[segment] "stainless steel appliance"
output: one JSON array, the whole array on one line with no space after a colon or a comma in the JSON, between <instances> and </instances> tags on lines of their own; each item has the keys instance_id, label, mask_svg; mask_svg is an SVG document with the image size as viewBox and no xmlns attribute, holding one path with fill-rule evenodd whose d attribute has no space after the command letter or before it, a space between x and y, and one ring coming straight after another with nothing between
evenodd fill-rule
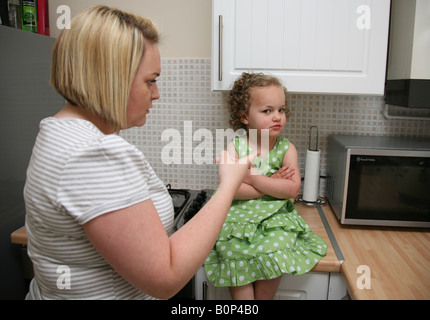
<instances>
[{"instance_id":1,"label":"stainless steel appliance","mask_svg":"<svg viewBox=\"0 0 430 320\"><path fill-rule=\"evenodd\" d=\"M412 0L408 1L400 0L392 0L390 21L390 36L388 56L385 97L386 104L412 108L430 108L430 61L428 58L430 54L430 44L428 36L430 29L430 21L429 17L430 7L430 1L426 0Z\"/></svg>"},{"instance_id":2,"label":"stainless steel appliance","mask_svg":"<svg viewBox=\"0 0 430 320\"><path fill-rule=\"evenodd\" d=\"M27 168L39 127L39 121L58 112L58 108L64 104L64 100L49 84L52 49L56 39L0 25L1 48L0 53L0 104L1 108L0 125L0 252L1 259L0 268L0 300L7 299L23 299L26 294L26 286L22 278L20 260L21 251L19 246L10 246L10 234L19 228L24 224L25 209L23 195L23 189Z\"/></svg>"},{"instance_id":3,"label":"stainless steel appliance","mask_svg":"<svg viewBox=\"0 0 430 320\"><path fill-rule=\"evenodd\" d=\"M174 226L174 231L176 231L182 227L186 223L201 209L210 198L214 191L210 189L197 190L181 189L172 189L170 185L167 185L168 190L173 202L175 215ZM173 299L195 299L195 276L188 283Z\"/></svg>"},{"instance_id":4,"label":"stainless steel appliance","mask_svg":"<svg viewBox=\"0 0 430 320\"><path fill-rule=\"evenodd\" d=\"M342 224L418 227L430 227L430 138L413 138L331 135L328 139L326 198Z\"/></svg>"},{"instance_id":5,"label":"stainless steel appliance","mask_svg":"<svg viewBox=\"0 0 430 320\"><path fill-rule=\"evenodd\" d=\"M168 190L172 198L174 207L175 215L175 220L174 225L176 231L180 228L186 223L203 207L213 194L214 190L210 189L195 190L183 189L171 189L169 184L168 186Z\"/></svg>"}]
</instances>

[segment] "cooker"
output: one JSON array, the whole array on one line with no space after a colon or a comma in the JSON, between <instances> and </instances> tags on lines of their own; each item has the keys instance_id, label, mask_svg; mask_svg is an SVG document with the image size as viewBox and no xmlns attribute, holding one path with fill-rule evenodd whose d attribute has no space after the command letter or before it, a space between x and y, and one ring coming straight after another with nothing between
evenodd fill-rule
<instances>
[{"instance_id":1,"label":"cooker","mask_svg":"<svg viewBox=\"0 0 430 320\"><path fill-rule=\"evenodd\" d=\"M174 209L174 231L176 231L182 227L186 223L203 207L213 194L214 190L210 189L195 190L185 189L172 189L170 184L168 184L167 188L172 198ZM171 299L195 299L195 277L193 277L183 289Z\"/></svg>"}]
</instances>

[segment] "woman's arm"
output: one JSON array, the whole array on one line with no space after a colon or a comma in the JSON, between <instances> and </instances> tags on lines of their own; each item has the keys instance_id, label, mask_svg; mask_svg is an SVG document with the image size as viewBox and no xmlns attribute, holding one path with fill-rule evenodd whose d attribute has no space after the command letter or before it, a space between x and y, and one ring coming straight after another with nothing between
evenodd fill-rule
<instances>
[{"instance_id":1,"label":"woman's arm","mask_svg":"<svg viewBox=\"0 0 430 320\"><path fill-rule=\"evenodd\" d=\"M186 224L169 238L164 229L157 212L151 200L147 200L127 208L105 214L90 221L84 225L84 229L89 239L98 251L118 273L137 288L157 298L166 299L174 295L188 282L201 266L210 252L220 232L234 195L248 169L248 164L220 164L219 169L220 184L216 193L200 211Z\"/></svg>"}]
</instances>

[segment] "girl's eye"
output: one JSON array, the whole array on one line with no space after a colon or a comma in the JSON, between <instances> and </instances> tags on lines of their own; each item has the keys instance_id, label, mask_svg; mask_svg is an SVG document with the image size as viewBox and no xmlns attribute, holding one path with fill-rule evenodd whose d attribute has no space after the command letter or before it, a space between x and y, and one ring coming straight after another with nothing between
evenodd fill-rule
<instances>
[{"instance_id":1,"label":"girl's eye","mask_svg":"<svg viewBox=\"0 0 430 320\"><path fill-rule=\"evenodd\" d=\"M278 111L281 113L285 113L285 108L282 108Z\"/></svg>"},{"instance_id":2,"label":"girl's eye","mask_svg":"<svg viewBox=\"0 0 430 320\"><path fill-rule=\"evenodd\" d=\"M268 114L271 112L270 109L267 109L263 111L263 113Z\"/></svg>"}]
</instances>

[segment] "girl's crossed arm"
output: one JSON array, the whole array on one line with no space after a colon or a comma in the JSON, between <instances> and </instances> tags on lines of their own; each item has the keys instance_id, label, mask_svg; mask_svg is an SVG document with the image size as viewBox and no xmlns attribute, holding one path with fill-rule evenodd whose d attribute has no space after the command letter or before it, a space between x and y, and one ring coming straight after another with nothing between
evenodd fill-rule
<instances>
[{"instance_id":1,"label":"girl's crossed arm","mask_svg":"<svg viewBox=\"0 0 430 320\"><path fill-rule=\"evenodd\" d=\"M298 166L298 158L296 149L292 143L290 143L290 147L283 160L283 167L270 177L258 174L257 168L250 168L249 172L244 181L235 195L235 200L243 200L259 198L265 195L269 195L277 198L284 199L295 198L299 194L301 183L301 178Z\"/></svg>"}]
</instances>

